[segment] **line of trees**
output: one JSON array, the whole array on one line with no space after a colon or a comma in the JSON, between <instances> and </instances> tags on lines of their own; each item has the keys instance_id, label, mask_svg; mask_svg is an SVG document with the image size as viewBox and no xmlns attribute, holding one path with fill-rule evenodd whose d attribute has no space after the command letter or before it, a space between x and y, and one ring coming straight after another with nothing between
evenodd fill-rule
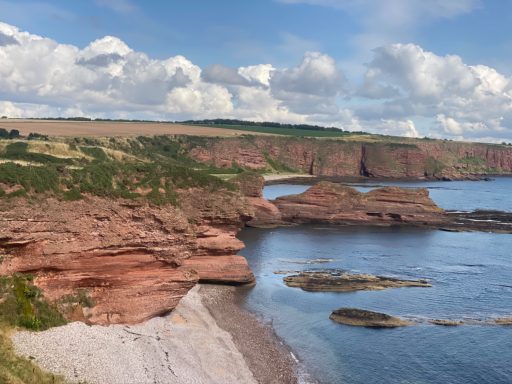
<instances>
[{"instance_id":1,"label":"line of trees","mask_svg":"<svg viewBox=\"0 0 512 384\"><path fill-rule=\"evenodd\" d=\"M253 126L260 126L276 128L286 128L307 130L343 132L343 129L338 128L334 127L326 127L314 125L302 124L289 124L274 122L258 122L241 120L231 119L207 119L203 120L189 120L181 122L187 124L210 125L230 125Z\"/></svg>"},{"instance_id":2,"label":"line of trees","mask_svg":"<svg viewBox=\"0 0 512 384\"><path fill-rule=\"evenodd\" d=\"M37 118L28 118L28 120L45 120L68 121L73 121L86 122L90 121L105 122L136 122L159 123L163 121L144 120L136 119L119 119L101 118L79 117L39 117Z\"/></svg>"}]
</instances>

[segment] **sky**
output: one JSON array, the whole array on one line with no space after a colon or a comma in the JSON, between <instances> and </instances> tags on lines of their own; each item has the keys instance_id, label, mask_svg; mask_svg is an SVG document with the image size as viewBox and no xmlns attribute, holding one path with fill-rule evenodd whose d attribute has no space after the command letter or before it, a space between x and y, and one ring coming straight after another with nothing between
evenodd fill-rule
<instances>
[{"instance_id":1,"label":"sky","mask_svg":"<svg viewBox=\"0 0 512 384\"><path fill-rule=\"evenodd\" d=\"M188 119L225 118L334 126L347 130L409 136L495 142L512 142L512 1L504 0L182 0L155 1L121 0L76 0L72 1L0 0L0 115L12 117L86 116L96 118L124 118L178 121Z\"/></svg>"}]
</instances>

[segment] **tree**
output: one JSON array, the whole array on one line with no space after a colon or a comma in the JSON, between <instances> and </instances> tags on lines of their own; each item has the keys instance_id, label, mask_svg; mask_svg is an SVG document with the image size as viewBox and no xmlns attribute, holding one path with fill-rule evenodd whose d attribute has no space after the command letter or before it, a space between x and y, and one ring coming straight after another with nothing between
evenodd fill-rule
<instances>
[{"instance_id":1,"label":"tree","mask_svg":"<svg viewBox=\"0 0 512 384\"><path fill-rule=\"evenodd\" d=\"M9 138L12 139L18 138L20 137L20 133L19 130L13 129L9 132Z\"/></svg>"}]
</instances>

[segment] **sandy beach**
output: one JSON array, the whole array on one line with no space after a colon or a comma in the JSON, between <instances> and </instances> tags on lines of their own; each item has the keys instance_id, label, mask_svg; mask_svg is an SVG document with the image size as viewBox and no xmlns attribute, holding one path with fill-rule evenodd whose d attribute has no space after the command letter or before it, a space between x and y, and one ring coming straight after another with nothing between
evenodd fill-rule
<instances>
[{"instance_id":1,"label":"sandy beach","mask_svg":"<svg viewBox=\"0 0 512 384\"><path fill-rule=\"evenodd\" d=\"M265 174L263 176L267 184L278 181L282 181L286 180L289 181L295 179L307 179L314 178L317 176L306 174Z\"/></svg>"},{"instance_id":2,"label":"sandy beach","mask_svg":"<svg viewBox=\"0 0 512 384\"><path fill-rule=\"evenodd\" d=\"M18 354L34 359L39 366L53 373L60 374L71 382L85 381L90 384L132 384L154 383L158 384L259 383L276 383L285 384L298 382L298 366L290 352L274 334L271 329L263 324L253 315L239 308L235 302L235 287L206 285L194 287L182 300L176 309L168 316L155 318L137 325L90 326L76 322L42 332L18 332L11 338Z\"/></svg>"}]
</instances>

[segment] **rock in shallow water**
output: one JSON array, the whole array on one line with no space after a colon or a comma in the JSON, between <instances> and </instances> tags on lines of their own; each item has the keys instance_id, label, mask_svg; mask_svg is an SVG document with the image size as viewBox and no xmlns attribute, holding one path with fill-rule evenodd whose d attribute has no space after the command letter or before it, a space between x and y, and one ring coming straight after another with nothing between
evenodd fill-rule
<instances>
[{"instance_id":1,"label":"rock in shallow water","mask_svg":"<svg viewBox=\"0 0 512 384\"><path fill-rule=\"evenodd\" d=\"M395 187L388 187L378 188L366 193L360 192L351 187L324 181L316 184L301 194L278 197L273 203L279 210L284 221L295 223L325 223L343 225L349 224L368 225L399 225L436 226L446 222L444 211L431 200L427 189L410 189Z\"/></svg>"},{"instance_id":2,"label":"rock in shallow water","mask_svg":"<svg viewBox=\"0 0 512 384\"><path fill-rule=\"evenodd\" d=\"M499 325L505 325L512 326L512 317L506 317L502 318L499 318L495 320L495 323Z\"/></svg>"},{"instance_id":3,"label":"rock in shallow water","mask_svg":"<svg viewBox=\"0 0 512 384\"><path fill-rule=\"evenodd\" d=\"M464 322L459 320L438 319L437 319L433 319L429 320L429 323L436 325L447 326L459 326L464 324Z\"/></svg>"},{"instance_id":4,"label":"rock in shallow water","mask_svg":"<svg viewBox=\"0 0 512 384\"><path fill-rule=\"evenodd\" d=\"M425 280L402 280L394 278L364 274L351 274L346 272L334 271L323 271L321 272L309 271L290 276L284 277L285 284L290 287L297 287L306 291L329 292L349 292L363 290L381 290L389 288L414 287L431 287L431 284Z\"/></svg>"},{"instance_id":5,"label":"rock in shallow water","mask_svg":"<svg viewBox=\"0 0 512 384\"><path fill-rule=\"evenodd\" d=\"M381 313L364 310L353 308L340 308L332 312L329 318L332 320L341 324L356 326L378 328L392 328L413 325L413 323L396 317Z\"/></svg>"}]
</instances>

